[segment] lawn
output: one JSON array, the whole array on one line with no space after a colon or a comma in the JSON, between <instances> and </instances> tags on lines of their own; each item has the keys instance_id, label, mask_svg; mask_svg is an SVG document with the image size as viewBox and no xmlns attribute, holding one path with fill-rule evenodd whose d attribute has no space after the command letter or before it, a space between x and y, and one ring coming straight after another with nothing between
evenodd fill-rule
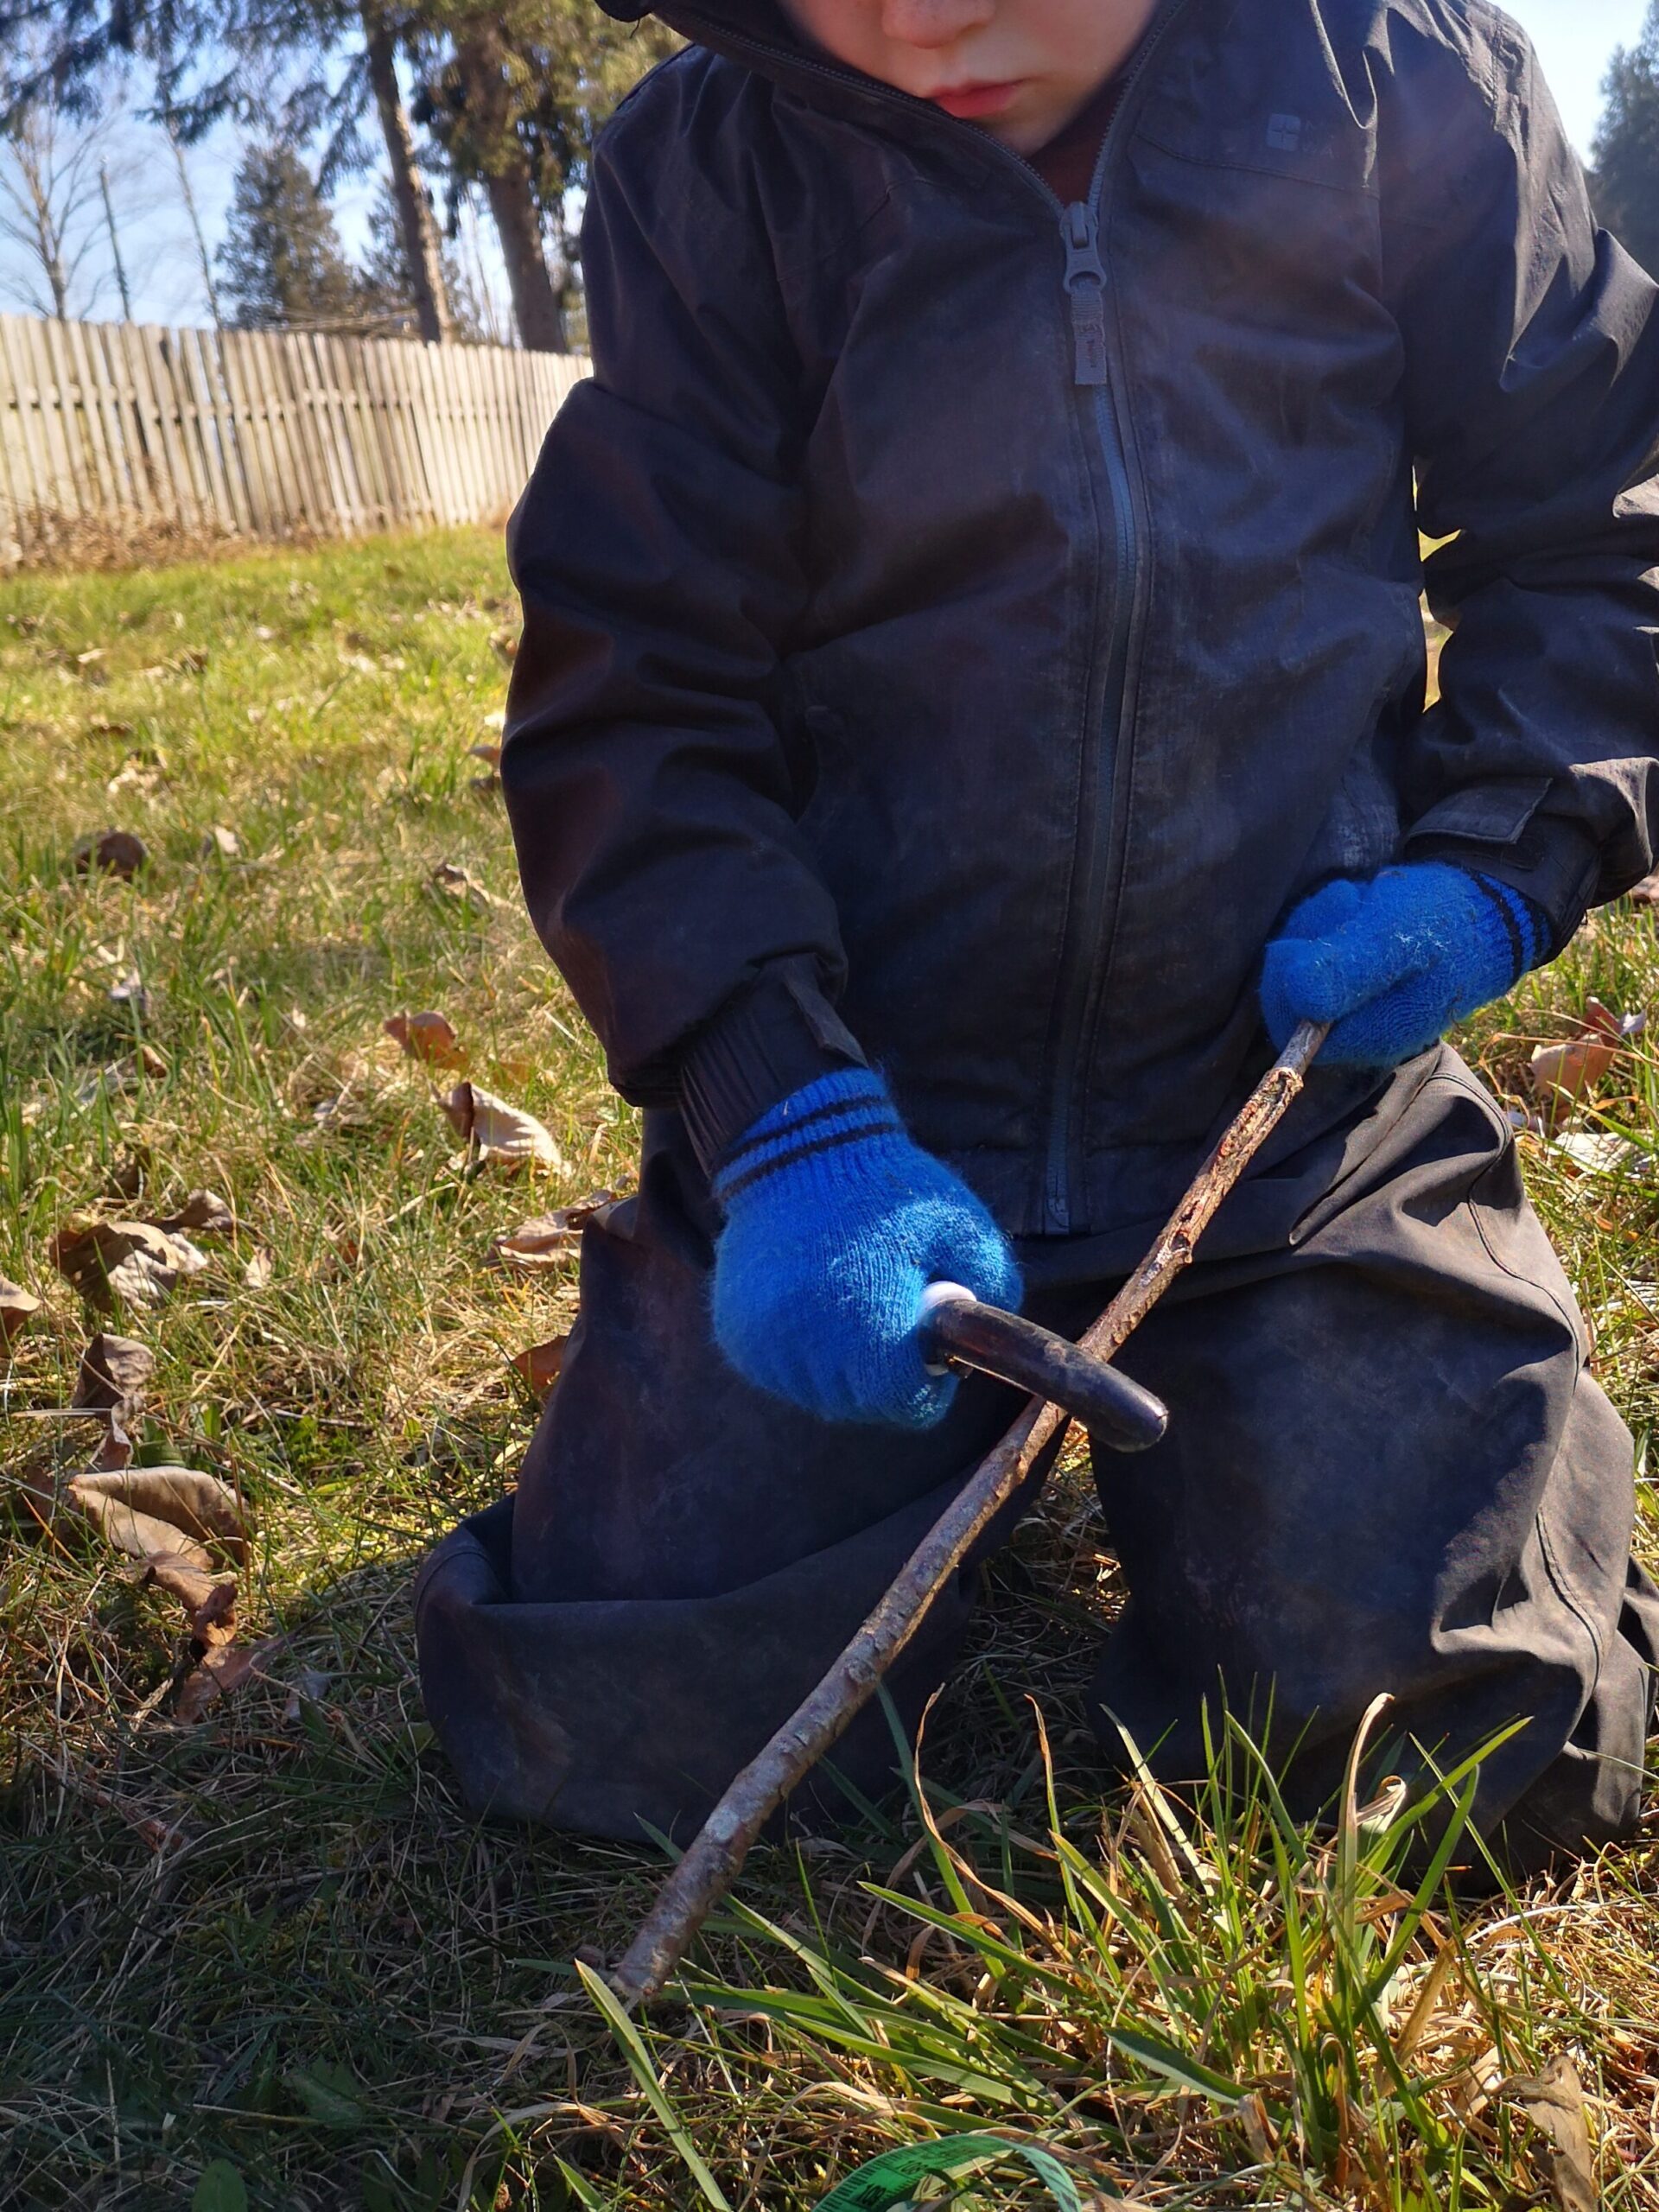
<instances>
[{"instance_id":1,"label":"lawn","mask_svg":"<svg viewBox=\"0 0 1659 2212\"><path fill-rule=\"evenodd\" d=\"M537 1414L536 1388L513 1361L569 1326L575 1260L526 1272L488 1264L493 1241L524 1219L630 1183L634 1122L523 916L490 747L497 739L515 614L497 537L469 531L111 576L32 577L1 587L0 1273L40 1303L0 1356L0 2207L747 2207L805 2212L861 2159L984 2123L1055 2145L1086 2202L1585 2207L1570 2109L1581 2083L1596 2177L1609 2207L1659 2207L1659 1913L1651 1841L1478 1910L1393 1885L1401 1823L1385 1806L1325 1840L1285 1821L1242 1738L1217 1741L1216 1786L1193 1808L1141 1790L1103 1800L1081 1725L1082 1665L1117 1585L1083 1484L1062 1479L1001 1566L971 1658L930 1721L921 1790L842 1842L759 1854L678 1996L629 2041L580 1972L620 1952L657 1878L650 1853L480 1826L456 1799L419 1707L409 1603L413 1563L455 1518L505 1488ZM1646 1445L1659 1375L1658 1189L1643 1173L1659 1108L1659 1060L1635 1037L1553 1137L1609 1137L1599 1154L1523 1134L1529 1175L1593 1323L1597 1370ZM69 1506L66 1489L105 1443L104 1421L70 1411L82 1350L99 1327L142 1341L156 1361L131 1430L138 1469L186 1465L228 1486L248 1530L229 1643ZM1468 1040L1495 1087L1526 1110L1532 1046L1574 1035L1591 993L1620 1014L1659 998L1655 916L1622 905ZM90 1306L52 1258L66 1221L170 1220L194 1192L218 1195L171 1295ZM539 1120L554 1157L517 1172L477 1157L439 1105L463 1077ZM433 1010L453 1024L464 1068L411 1056L382 1025ZM976 2184L983 2206L1047 2202L1039 2177L1007 2167ZM145 849L130 878L84 849L112 830Z\"/></svg>"}]
</instances>

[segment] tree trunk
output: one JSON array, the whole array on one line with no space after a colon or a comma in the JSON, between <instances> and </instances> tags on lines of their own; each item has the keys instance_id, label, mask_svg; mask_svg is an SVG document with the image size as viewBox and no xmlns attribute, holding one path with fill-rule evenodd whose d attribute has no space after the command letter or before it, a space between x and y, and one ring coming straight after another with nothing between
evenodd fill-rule
<instances>
[{"instance_id":1,"label":"tree trunk","mask_svg":"<svg viewBox=\"0 0 1659 2212\"><path fill-rule=\"evenodd\" d=\"M184 148L179 135L170 104L163 98L160 111L163 129L173 155L181 196L193 232L212 321L216 330L223 330L221 312L213 272L213 264L200 218L198 206L189 175Z\"/></svg>"},{"instance_id":2,"label":"tree trunk","mask_svg":"<svg viewBox=\"0 0 1659 2212\"><path fill-rule=\"evenodd\" d=\"M405 264L410 275L421 337L427 343L452 343L455 334L442 272L438 238L431 207L417 172L411 132L397 76L395 35L371 0L365 0L361 11L369 71L387 153Z\"/></svg>"},{"instance_id":3,"label":"tree trunk","mask_svg":"<svg viewBox=\"0 0 1659 2212\"><path fill-rule=\"evenodd\" d=\"M562 306L549 274L529 162L514 131L504 40L494 22L477 21L456 44L456 60L466 98L467 119L478 149L483 182L500 243L521 343L530 351L568 351Z\"/></svg>"}]
</instances>

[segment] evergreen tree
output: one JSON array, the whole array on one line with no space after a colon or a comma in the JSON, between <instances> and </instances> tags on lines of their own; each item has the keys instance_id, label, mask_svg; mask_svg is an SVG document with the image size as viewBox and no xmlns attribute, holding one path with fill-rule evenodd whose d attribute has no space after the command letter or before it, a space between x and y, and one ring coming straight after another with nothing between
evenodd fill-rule
<instances>
[{"instance_id":1,"label":"evergreen tree","mask_svg":"<svg viewBox=\"0 0 1659 2212\"><path fill-rule=\"evenodd\" d=\"M368 243L358 271L357 293L364 328L376 335L416 339L422 335L418 296L405 250L403 228L391 185L384 177L367 215ZM473 343L486 336L473 295L474 290L452 243L440 245L441 274L453 336Z\"/></svg>"},{"instance_id":2,"label":"evergreen tree","mask_svg":"<svg viewBox=\"0 0 1659 2212\"><path fill-rule=\"evenodd\" d=\"M1659 0L1651 0L1640 36L1634 48L1616 49L1603 86L1605 105L1595 141L1593 188L1598 214L1638 261L1651 271L1659 272Z\"/></svg>"},{"instance_id":3,"label":"evergreen tree","mask_svg":"<svg viewBox=\"0 0 1659 2212\"><path fill-rule=\"evenodd\" d=\"M249 146L238 167L226 238L218 253L225 309L231 323L244 328L338 328L353 327L363 318L358 279L342 251L332 214L321 197L308 168L291 146L275 141Z\"/></svg>"},{"instance_id":4,"label":"evergreen tree","mask_svg":"<svg viewBox=\"0 0 1659 2212\"><path fill-rule=\"evenodd\" d=\"M585 183L593 140L616 104L645 71L679 46L677 36L653 20L623 25L607 15L596 0L502 0L483 11L476 0L408 0L410 55L424 70L414 111L442 147L454 186L480 188L497 230L522 344L537 350L563 350L573 285L574 244L564 229L565 196Z\"/></svg>"}]
</instances>

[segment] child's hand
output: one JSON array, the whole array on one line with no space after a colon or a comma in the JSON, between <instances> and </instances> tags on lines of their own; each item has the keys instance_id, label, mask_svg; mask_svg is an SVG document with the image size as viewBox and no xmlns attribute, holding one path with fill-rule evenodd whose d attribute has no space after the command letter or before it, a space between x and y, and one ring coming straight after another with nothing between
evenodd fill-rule
<instances>
[{"instance_id":1,"label":"child's hand","mask_svg":"<svg viewBox=\"0 0 1659 2212\"><path fill-rule=\"evenodd\" d=\"M957 1389L955 1377L929 1373L918 1348L924 1291L933 1280L958 1281L986 1301L1013 1307L1020 1300L1020 1274L1007 1242L982 1204L950 1169L911 1142L880 1079L863 1068L836 1072L805 1086L763 1116L723 1158L713 1185L727 1220L716 1246L713 1297L715 1334L723 1353L753 1384L829 1420L927 1427L941 1419Z\"/></svg>"},{"instance_id":2,"label":"child's hand","mask_svg":"<svg viewBox=\"0 0 1659 2212\"><path fill-rule=\"evenodd\" d=\"M1520 975L1548 956L1548 925L1533 903L1506 885L1453 864L1423 861L1386 869L1370 881L1334 880L1296 906L1265 954L1259 994L1265 1022L1275 1047L1281 1047L1303 1019L1335 1024L1319 1054L1320 1065L1392 1066L1429 1047L1452 1025L1508 991Z\"/></svg>"}]
</instances>

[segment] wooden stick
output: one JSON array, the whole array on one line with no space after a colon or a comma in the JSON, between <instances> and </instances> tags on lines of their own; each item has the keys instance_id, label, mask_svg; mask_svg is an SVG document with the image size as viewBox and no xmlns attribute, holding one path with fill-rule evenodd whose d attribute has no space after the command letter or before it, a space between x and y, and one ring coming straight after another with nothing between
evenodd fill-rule
<instances>
[{"instance_id":1,"label":"wooden stick","mask_svg":"<svg viewBox=\"0 0 1659 2212\"><path fill-rule=\"evenodd\" d=\"M1059 1408L1033 1399L947 1507L824 1679L728 1787L666 1880L610 1982L629 2007L659 1995L703 1920L733 1885L755 1839L773 1809L849 1726L920 1626L934 1598L1067 1421ZM1297 1030L1199 1171L1149 1253L1081 1341L1084 1349L1105 1359L1117 1351L1192 1256L1198 1236L1296 1096L1326 1030L1307 1022Z\"/></svg>"}]
</instances>

